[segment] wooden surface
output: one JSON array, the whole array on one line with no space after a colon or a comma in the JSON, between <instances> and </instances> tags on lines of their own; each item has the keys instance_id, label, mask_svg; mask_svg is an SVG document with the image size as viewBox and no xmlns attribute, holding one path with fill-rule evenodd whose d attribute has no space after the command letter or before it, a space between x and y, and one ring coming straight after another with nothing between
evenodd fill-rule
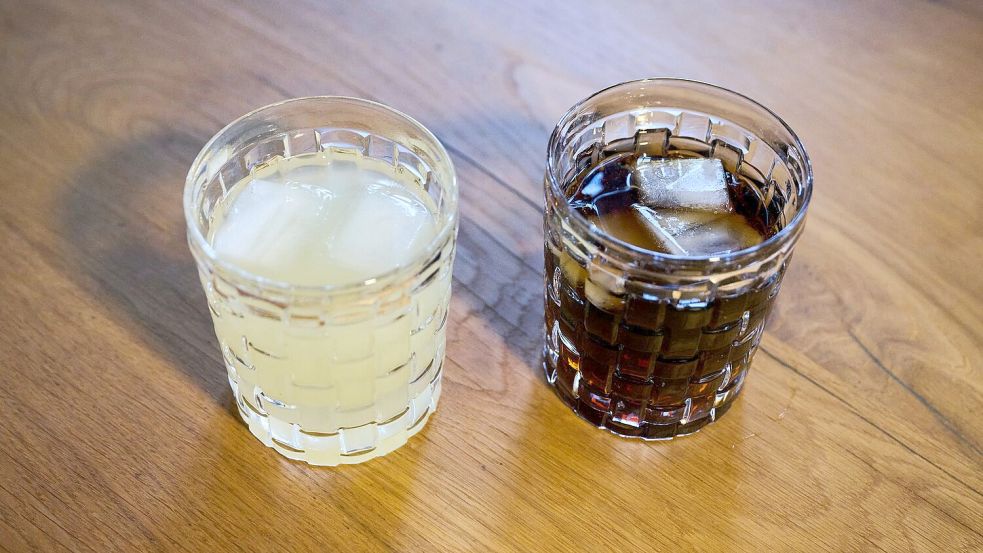
<instances>
[{"instance_id":1,"label":"wooden surface","mask_svg":"<svg viewBox=\"0 0 983 553\"><path fill-rule=\"evenodd\" d=\"M983 172L983 8L973 1L839 2L526 2L290 2L278 7L262 0L107 2L1 0L0 16L0 550L562 551L983 551ZM285 98L313 94L354 95L383 101L418 118L445 141L459 172L462 217L443 398L427 428L396 454L360 466L320 470L287 461L259 444L238 420L185 237L180 198L185 174L198 149L225 123L252 108ZM541 184L548 132L567 106L603 86L642 76L687 76L737 89L775 109L799 132L814 160L817 187L811 215L743 396L725 418L696 436L667 443L628 442L588 427L561 405L541 378L542 271Z\"/></svg>"}]
</instances>

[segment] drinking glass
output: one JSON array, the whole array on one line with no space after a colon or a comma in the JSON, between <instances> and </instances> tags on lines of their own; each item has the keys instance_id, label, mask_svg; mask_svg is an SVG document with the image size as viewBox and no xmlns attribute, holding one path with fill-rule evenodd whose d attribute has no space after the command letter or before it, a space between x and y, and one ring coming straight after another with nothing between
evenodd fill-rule
<instances>
[{"instance_id":1,"label":"drinking glass","mask_svg":"<svg viewBox=\"0 0 983 553\"><path fill-rule=\"evenodd\" d=\"M422 125L400 112L371 101L341 97L311 97L289 100L258 109L238 119L216 134L199 153L188 174L184 195L188 242L195 258L239 413L257 439L287 457L318 465L358 463L393 451L423 427L439 400L456 232L458 192L452 161L438 140ZM262 278L218 256L209 240L218 207L236 183L277 158L331 151L377 158L414 177L430 197L435 208L436 236L411 263L350 285L299 285Z\"/></svg>"},{"instance_id":2,"label":"drinking glass","mask_svg":"<svg viewBox=\"0 0 983 553\"><path fill-rule=\"evenodd\" d=\"M712 85L679 79L649 79L619 84L601 91L575 105L561 119L550 138L545 183L545 373L558 396L582 418L619 435L647 439L667 439L694 432L723 415L741 391L796 242L802 231L812 189L811 164L799 139L778 116L746 96ZM674 255L647 250L611 237L571 207L567 196L576 177L610 156L629 152L654 158L678 156L718 158L728 172L751 181L751 194L775 213L778 232L757 245L728 253L700 256Z\"/></svg>"}]
</instances>

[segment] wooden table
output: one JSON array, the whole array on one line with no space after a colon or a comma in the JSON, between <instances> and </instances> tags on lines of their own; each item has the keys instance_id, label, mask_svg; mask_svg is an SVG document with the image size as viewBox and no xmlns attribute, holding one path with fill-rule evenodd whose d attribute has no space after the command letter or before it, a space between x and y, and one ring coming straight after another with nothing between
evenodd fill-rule
<instances>
[{"instance_id":1,"label":"wooden table","mask_svg":"<svg viewBox=\"0 0 983 553\"><path fill-rule=\"evenodd\" d=\"M670 3L656 7L642 2L291 2L278 6L260 0L107 2L4 0L0 10L0 550L557 551L983 551L983 176L983 8L974 1ZM315 94L353 95L383 101L418 118L444 140L459 170L462 217L441 409L423 432L395 454L358 466L319 470L285 460L256 441L238 420L184 233L181 198L185 172L211 134L243 112L280 99ZM542 275L541 184L548 133L565 108L600 87L636 77L671 75L711 81L746 93L781 113L808 145L816 170L815 204L744 395L728 415L696 436L662 444L623 440L587 426L559 403L541 376Z\"/></svg>"}]
</instances>

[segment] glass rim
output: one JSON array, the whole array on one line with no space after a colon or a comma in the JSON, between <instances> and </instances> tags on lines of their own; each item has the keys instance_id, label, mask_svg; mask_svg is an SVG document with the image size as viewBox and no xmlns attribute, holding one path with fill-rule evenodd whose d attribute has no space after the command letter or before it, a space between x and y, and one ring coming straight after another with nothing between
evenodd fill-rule
<instances>
[{"instance_id":1,"label":"glass rim","mask_svg":"<svg viewBox=\"0 0 983 553\"><path fill-rule=\"evenodd\" d=\"M199 151L191 165L185 181L183 196L183 208L188 236L193 245L192 254L196 247L215 267L262 287L301 293L338 293L358 290L396 279L407 273L420 262L431 258L453 237L458 221L458 202L459 196L456 171L452 160L443 144L431 131L414 118L396 109L382 103L351 96L333 95L315 95L284 99L254 109L236 118L214 134ZM198 187L195 181L195 176L214 144L236 125L263 112L289 104L309 101L322 101L357 104L384 111L403 119L425 138L433 142L437 153L446 164L450 174L450 181L447 185L448 193L444 200L448 214L435 235L421 252L409 262L395 267L366 280L340 284L324 284L306 285L264 277L219 257L196 223L194 201Z\"/></svg>"},{"instance_id":2,"label":"glass rim","mask_svg":"<svg viewBox=\"0 0 983 553\"><path fill-rule=\"evenodd\" d=\"M582 99L565 112L552 131L547 147L547 175L553 196L561 200L554 203L559 205L566 220L572 221L577 231L602 244L606 249L649 262L661 262L673 265L698 266L709 263L729 265L741 262L762 254L770 254L787 242L796 238L801 230L812 195L813 183L813 172L810 158L799 137L783 119L766 106L745 95L727 88L702 81L675 77L655 77L624 81L604 88ZM803 200L791 221L776 233L760 243L750 247L724 253L707 255L681 255L665 253L640 247L618 239L603 231L571 207L562 188L553 154L558 147L563 129L572 122L576 114L593 100L610 91L645 83L672 85L695 85L750 104L762 110L788 133L794 146L799 150L805 179L800 185L803 189Z\"/></svg>"}]
</instances>

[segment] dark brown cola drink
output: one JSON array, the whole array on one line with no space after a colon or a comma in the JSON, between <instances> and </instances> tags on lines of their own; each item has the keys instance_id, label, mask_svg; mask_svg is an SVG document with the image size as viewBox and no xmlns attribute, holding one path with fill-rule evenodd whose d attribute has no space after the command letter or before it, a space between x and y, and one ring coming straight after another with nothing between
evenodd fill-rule
<instances>
[{"instance_id":1,"label":"dark brown cola drink","mask_svg":"<svg viewBox=\"0 0 983 553\"><path fill-rule=\"evenodd\" d=\"M587 420L622 434L657 439L693 432L720 414L730 405L725 400L741 386L766 317L779 287L781 271L740 293L676 306L660 299L620 294L609 273L594 270L546 247L546 272L554 277L547 284L546 319L550 343L557 343L555 370L547 372L563 399ZM765 204L755 192L761 185L726 170L718 159L700 161L699 153L682 150L655 157L630 153L615 153L584 169L566 187L567 200L576 213L608 235L634 248L680 256L709 256L753 248L778 231L780 202ZM692 182L688 189L665 192L664 182L675 183L688 176ZM657 172L665 179L652 178Z\"/></svg>"},{"instance_id":2,"label":"dark brown cola drink","mask_svg":"<svg viewBox=\"0 0 983 553\"><path fill-rule=\"evenodd\" d=\"M812 190L812 173L806 153L796 135L772 112L744 96L709 84L673 79L648 79L621 84L601 91L574 106L561 119L550 138L545 181L545 374L558 396L584 420L623 436L666 439L695 432L727 411L741 391L804 220Z\"/></svg>"}]
</instances>

